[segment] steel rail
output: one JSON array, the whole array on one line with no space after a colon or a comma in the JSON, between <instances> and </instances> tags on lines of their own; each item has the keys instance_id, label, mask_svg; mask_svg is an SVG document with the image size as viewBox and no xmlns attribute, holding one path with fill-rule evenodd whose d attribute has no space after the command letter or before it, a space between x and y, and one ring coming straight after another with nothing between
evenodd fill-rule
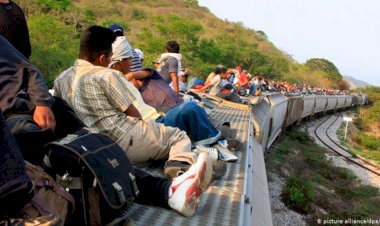
<instances>
[{"instance_id":1,"label":"steel rail","mask_svg":"<svg viewBox=\"0 0 380 226\"><path fill-rule=\"evenodd\" d=\"M338 151L330 145L318 135L317 130L324 124L332 117L332 115L330 116L319 124L319 125L315 127L314 132L314 133L318 140L331 150L340 156L341 156L350 162L353 163L358 166L375 174L379 176L380 176L380 171L377 171L370 168L365 165L358 162L344 155L340 152ZM336 120L340 117L338 115L336 118L328 127L325 131L327 138L332 141L336 145L344 151L352 155L352 153L350 152L345 148L338 144L334 141L332 139L329 135L328 132L332 125L335 124ZM373 164L369 163L361 158L357 158L361 160L366 164L370 165L375 168L379 169L378 167Z\"/></svg>"}]
</instances>

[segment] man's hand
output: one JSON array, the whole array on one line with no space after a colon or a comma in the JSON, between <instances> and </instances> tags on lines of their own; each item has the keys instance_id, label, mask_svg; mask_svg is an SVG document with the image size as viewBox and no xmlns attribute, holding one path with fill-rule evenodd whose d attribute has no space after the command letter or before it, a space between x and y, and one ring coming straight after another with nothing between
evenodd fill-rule
<instances>
[{"instance_id":1,"label":"man's hand","mask_svg":"<svg viewBox=\"0 0 380 226\"><path fill-rule=\"evenodd\" d=\"M56 124L55 118L50 108L45 106L36 106L33 117L33 120L42 128L46 128L50 129L54 131Z\"/></svg>"}]
</instances>

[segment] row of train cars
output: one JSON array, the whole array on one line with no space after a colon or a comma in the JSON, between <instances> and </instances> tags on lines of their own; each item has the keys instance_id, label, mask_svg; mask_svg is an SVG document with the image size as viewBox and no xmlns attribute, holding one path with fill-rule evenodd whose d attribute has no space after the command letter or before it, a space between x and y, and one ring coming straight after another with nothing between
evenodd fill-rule
<instances>
[{"instance_id":1,"label":"row of train cars","mask_svg":"<svg viewBox=\"0 0 380 226\"><path fill-rule=\"evenodd\" d=\"M262 145L264 151L272 145L276 138L284 129L301 121L312 117L343 110L350 108L354 106L366 104L368 100L367 96L363 94L335 95L298 95L294 94L282 95L275 94L271 95L268 95L256 102L255 106L252 108L254 116L255 139Z\"/></svg>"},{"instance_id":2,"label":"row of train cars","mask_svg":"<svg viewBox=\"0 0 380 226\"><path fill-rule=\"evenodd\" d=\"M286 128L299 124L314 117L318 117L327 114L331 114L338 111L344 111L359 105L364 105L368 103L368 97L364 94L330 95L302 95L290 94L286 95L276 94L270 94L263 97L259 97L250 99L253 105L251 105L254 142L257 146L252 150L253 180L253 184L251 192L252 198L257 203L253 202L253 209L257 212L252 214L250 224L257 225L271 225L272 223L266 173L264 160L262 155L269 149L280 133L286 133Z\"/></svg>"}]
</instances>

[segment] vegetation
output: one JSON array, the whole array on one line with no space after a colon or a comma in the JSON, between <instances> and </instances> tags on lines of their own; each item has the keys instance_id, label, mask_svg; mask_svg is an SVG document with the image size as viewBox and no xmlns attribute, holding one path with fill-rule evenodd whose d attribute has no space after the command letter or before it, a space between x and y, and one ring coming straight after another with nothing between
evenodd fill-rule
<instances>
[{"instance_id":1,"label":"vegetation","mask_svg":"<svg viewBox=\"0 0 380 226\"><path fill-rule=\"evenodd\" d=\"M355 91L365 93L368 97L368 105L360 106L358 112L357 117L354 121L356 128L351 129L348 135L351 145L347 145L353 152L363 157L375 161L380 167L380 87L367 87L358 89Z\"/></svg>"},{"instance_id":2,"label":"vegetation","mask_svg":"<svg viewBox=\"0 0 380 226\"><path fill-rule=\"evenodd\" d=\"M310 139L306 133L294 129L287 133L274 150L266 156L266 160L267 170L278 174L286 179L286 183L283 190L282 197L284 203L287 207L306 215L309 225L317 225L317 219L369 219L367 218L377 219L380 215L380 194L379 189L368 185L362 185L356 175L351 171L344 168L334 166L331 161L327 160L325 156L327 152L325 149L317 145ZM287 152L283 151L286 146Z\"/></svg>"},{"instance_id":3,"label":"vegetation","mask_svg":"<svg viewBox=\"0 0 380 226\"><path fill-rule=\"evenodd\" d=\"M298 177L292 174L287 180L286 185L283 192L283 200L286 206L292 209L298 210L303 213L309 213L312 209L312 202L314 201L315 193L313 186L311 181L302 177Z\"/></svg>"},{"instance_id":4,"label":"vegetation","mask_svg":"<svg viewBox=\"0 0 380 226\"><path fill-rule=\"evenodd\" d=\"M223 64L230 68L238 65L254 74L260 74L275 79L281 79L321 86L331 87L340 81L331 70L324 68L312 68L306 64L299 64L288 55L275 47L264 32L246 28L240 23L235 23L219 19L212 15L207 8L199 6L197 0L148 0L144 1L126 0L100 0L96 1L84 0L73 1L67 0L16 0L24 10L30 30L32 49L31 61L42 71L50 86L57 75L68 67L73 64L78 55L78 45L81 32L90 25L97 24L105 26L115 23L122 25L125 29L125 33L133 47L142 49L145 54L145 62L151 62L162 53L164 45L168 40L175 39L180 43L184 60L183 65L192 70L192 75L204 79L217 64Z\"/></svg>"},{"instance_id":5,"label":"vegetation","mask_svg":"<svg viewBox=\"0 0 380 226\"><path fill-rule=\"evenodd\" d=\"M355 112L353 112L349 115L354 118L354 124L349 124L347 135L347 139L344 139L345 123L343 123L337 132L338 137L340 140L341 144L348 148L355 158L355 156L359 156L371 161L379 166L380 166L380 139L374 136L370 135L372 133L367 133L365 129L363 129L363 123L361 119L357 117L359 115Z\"/></svg>"}]
</instances>

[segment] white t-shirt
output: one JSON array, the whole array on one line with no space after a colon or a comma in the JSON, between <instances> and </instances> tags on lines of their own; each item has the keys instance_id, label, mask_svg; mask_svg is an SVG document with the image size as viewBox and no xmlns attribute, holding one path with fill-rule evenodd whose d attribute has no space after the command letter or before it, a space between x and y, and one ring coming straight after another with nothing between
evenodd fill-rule
<instances>
[{"instance_id":1,"label":"white t-shirt","mask_svg":"<svg viewBox=\"0 0 380 226\"><path fill-rule=\"evenodd\" d=\"M222 88L221 79L220 75L216 75L211 79L210 83L212 86L210 90L209 94L213 95L217 95L221 90Z\"/></svg>"}]
</instances>

